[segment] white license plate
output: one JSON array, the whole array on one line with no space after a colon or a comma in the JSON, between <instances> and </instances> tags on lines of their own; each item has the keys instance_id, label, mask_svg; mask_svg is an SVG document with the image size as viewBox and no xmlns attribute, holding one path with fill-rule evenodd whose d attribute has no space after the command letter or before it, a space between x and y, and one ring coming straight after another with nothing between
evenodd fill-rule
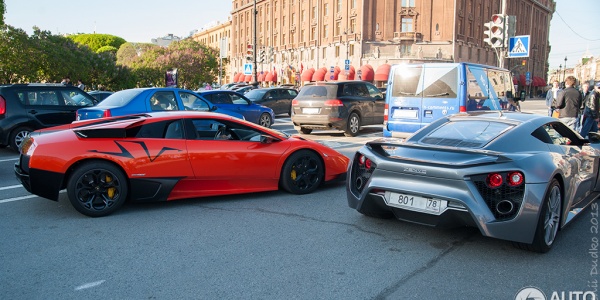
<instances>
[{"instance_id":1,"label":"white license plate","mask_svg":"<svg viewBox=\"0 0 600 300\"><path fill-rule=\"evenodd\" d=\"M318 114L319 112L319 108L303 108L302 110L304 114Z\"/></svg>"},{"instance_id":2,"label":"white license plate","mask_svg":"<svg viewBox=\"0 0 600 300\"><path fill-rule=\"evenodd\" d=\"M409 110L395 109L393 113L392 118L417 118L418 116L418 110Z\"/></svg>"},{"instance_id":3,"label":"white license plate","mask_svg":"<svg viewBox=\"0 0 600 300\"><path fill-rule=\"evenodd\" d=\"M411 210L434 214L440 214L447 206L447 201L438 199L428 198L407 194L396 193L390 192L386 192L385 197L387 204L391 206Z\"/></svg>"}]
</instances>

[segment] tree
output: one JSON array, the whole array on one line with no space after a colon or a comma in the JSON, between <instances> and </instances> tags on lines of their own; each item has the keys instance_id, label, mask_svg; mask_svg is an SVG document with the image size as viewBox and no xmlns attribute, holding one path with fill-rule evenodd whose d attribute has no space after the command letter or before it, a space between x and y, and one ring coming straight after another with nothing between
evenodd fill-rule
<instances>
[{"instance_id":1,"label":"tree","mask_svg":"<svg viewBox=\"0 0 600 300\"><path fill-rule=\"evenodd\" d=\"M4 15L6 11L6 6L4 0L0 0L0 26L4 25Z\"/></svg>"},{"instance_id":2,"label":"tree","mask_svg":"<svg viewBox=\"0 0 600 300\"><path fill-rule=\"evenodd\" d=\"M77 43L88 46L92 51L96 52L103 47L107 46L111 46L117 49L123 44L127 42L124 39L117 36L106 34L78 34L67 36L72 40Z\"/></svg>"},{"instance_id":3,"label":"tree","mask_svg":"<svg viewBox=\"0 0 600 300\"><path fill-rule=\"evenodd\" d=\"M0 27L0 57L3 57L0 60L0 83L12 83L27 82L33 80L37 80L38 63L35 59L37 52L33 44L24 30L7 25L4 25Z\"/></svg>"}]
</instances>

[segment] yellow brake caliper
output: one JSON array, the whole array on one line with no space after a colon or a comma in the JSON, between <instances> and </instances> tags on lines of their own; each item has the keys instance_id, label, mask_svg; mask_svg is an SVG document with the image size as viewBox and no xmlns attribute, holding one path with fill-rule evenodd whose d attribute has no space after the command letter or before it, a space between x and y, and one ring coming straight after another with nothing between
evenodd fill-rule
<instances>
[{"instance_id":1,"label":"yellow brake caliper","mask_svg":"<svg viewBox=\"0 0 600 300\"><path fill-rule=\"evenodd\" d=\"M296 180L297 174L295 169L292 169L291 173L290 175L292 180Z\"/></svg>"},{"instance_id":2,"label":"yellow brake caliper","mask_svg":"<svg viewBox=\"0 0 600 300\"><path fill-rule=\"evenodd\" d=\"M111 199L113 199L115 194L116 189L113 187L112 187L107 190L108 197ZM111 177L107 175L105 177L106 182L108 183L112 182L112 177Z\"/></svg>"}]
</instances>

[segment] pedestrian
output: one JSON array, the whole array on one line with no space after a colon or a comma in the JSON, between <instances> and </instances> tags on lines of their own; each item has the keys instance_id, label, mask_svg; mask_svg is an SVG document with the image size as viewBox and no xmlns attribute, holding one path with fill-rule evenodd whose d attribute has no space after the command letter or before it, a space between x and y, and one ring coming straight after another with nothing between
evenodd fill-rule
<instances>
[{"instance_id":1,"label":"pedestrian","mask_svg":"<svg viewBox=\"0 0 600 300\"><path fill-rule=\"evenodd\" d=\"M212 90L212 86L208 83L206 83L205 90Z\"/></svg>"},{"instance_id":2,"label":"pedestrian","mask_svg":"<svg viewBox=\"0 0 600 300\"><path fill-rule=\"evenodd\" d=\"M558 91L560 91L559 82L555 79L552 84L552 88L546 92L546 105L548 109L548 116L552 116L553 110L554 112L554 103L557 96Z\"/></svg>"},{"instance_id":3,"label":"pedestrian","mask_svg":"<svg viewBox=\"0 0 600 300\"><path fill-rule=\"evenodd\" d=\"M582 137L587 138L589 131L598 132L599 108L599 100L594 91L589 89L589 82L582 83L582 104L583 108L581 129L580 133Z\"/></svg>"},{"instance_id":4,"label":"pedestrian","mask_svg":"<svg viewBox=\"0 0 600 300\"><path fill-rule=\"evenodd\" d=\"M576 80L574 76L568 76L565 80L565 89L557 93L556 103L555 106L558 110L559 116L559 120L565 124L572 129L576 131L576 122L582 103L582 96L580 92L576 89L574 87Z\"/></svg>"},{"instance_id":5,"label":"pedestrian","mask_svg":"<svg viewBox=\"0 0 600 300\"><path fill-rule=\"evenodd\" d=\"M81 79L78 79L77 86L79 88L82 90L85 90L85 85L83 84Z\"/></svg>"}]
</instances>

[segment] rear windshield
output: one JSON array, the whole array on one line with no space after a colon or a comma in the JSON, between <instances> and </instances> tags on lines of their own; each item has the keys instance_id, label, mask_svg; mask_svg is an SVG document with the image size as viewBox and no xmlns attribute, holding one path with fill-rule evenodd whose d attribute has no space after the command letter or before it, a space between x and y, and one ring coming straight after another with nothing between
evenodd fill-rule
<instances>
[{"instance_id":1,"label":"rear windshield","mask_svg":"<svg viewBox=\"0 0 600 300\"><path fill-rule=\"evenodd\" d=\"M456 98L458 85L458 69L456 65L450 65L448 66L432 67L424 68L421 66L407 66L394 71L392 97L414 97L437 98Z\"/></svg>"},{"instance_id":2,"label":"rear windshield","mask_svg":"<svg viewBox=\"0 0 600 300\"><path fill-rule=\"evenodd\" d=\"M455 147L468 148L479 148L484 146L497 137L514 126L514 125L498 122L475 120L470 120L466 121L454 121L446 123L442 125L418 141L423 144Z\"/></svg>"},{"instance_id":3,"label":"rear windshield","mask_svg":"<svg viewBox=\"0 0 600 300\"><path fill-rule=\"evenodd\" d=\"M302 88L297 97L300 98L320 98L324 99L329 98L335 98L337 95L337 85L314 85L312 86L306 86Z\"/></svg>"},{"instance_id":4,"label":"rear windshield","mask_svg":"<svg viewBox=\"0 0 600 300\"><path fill-rule=\"evenodd\" d=\"M128 103L143 91L142 89L132 89L128 90L125 90L117 92L109 96L104 100L97 105L98 107L107 106L122 106Z\"/></svg>"},{"instance_id":5,"label":"rear windshield","mask_svg":"<svg viewBox=\"0 0 600 300\"><path fill-rule=\"evenodd\" d=\"M245 96L251 100L254 100L261 99L263 96L267 91L268 90L252 90L245 94Z\"/></svg>"}]
</instances>

